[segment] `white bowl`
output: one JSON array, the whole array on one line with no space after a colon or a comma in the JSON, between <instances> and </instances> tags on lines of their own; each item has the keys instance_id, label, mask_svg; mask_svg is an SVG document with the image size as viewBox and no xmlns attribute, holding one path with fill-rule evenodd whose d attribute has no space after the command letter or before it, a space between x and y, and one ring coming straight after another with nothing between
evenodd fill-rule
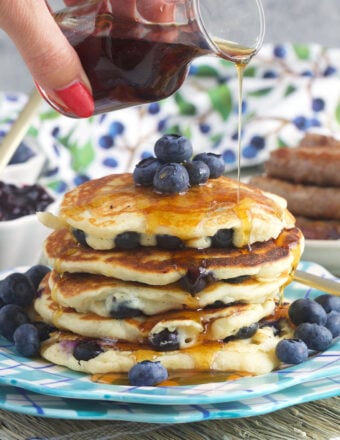
<instances>
[{"instance_id":1,"label":"white bowl","mask_svg":"<svg viewBox=\"0 0 340 440\"><path fill-rule=\"evenodd\" d=\"M23 216L16 219L0 221L0 271L12 269L19 266L31 266L41 262L43 254L42 250L44 240L52 232L38 220L38 216L34 213L29 215ZM49 190L45 189L54 200L44 210L57 214L59 205L59 201L55 199L55 194L50 194Z\"/></svg>"},{"instance_id":2,"label":"white bowl","mask_svg":"<svg viewBox=\"0 0 340 440\"><path fill-rule=\"evenodd\" d=\"M20 163L16 164L8 164L3 171L1 175L1 180L7 183L10 183L18 185L24 185L22 184L30 185L36 183L39 176L46 161L46 157L39 146L37 140L34 138L28 136L25 137L23 142L33 151L34 155L25 162Z\"/></svg>"}]
</instances>

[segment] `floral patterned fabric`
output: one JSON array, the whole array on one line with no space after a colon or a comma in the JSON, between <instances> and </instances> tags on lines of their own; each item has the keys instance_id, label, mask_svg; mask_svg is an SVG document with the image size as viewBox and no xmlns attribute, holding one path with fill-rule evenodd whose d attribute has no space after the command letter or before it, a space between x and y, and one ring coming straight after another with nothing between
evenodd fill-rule
<instances>
[{"instance_id":1,"label":"floral patterned fabric","mask_svg":"<svg viewBox=\"0 0 340 440\"><path fill-rule=\"evenodd\" d=\"M238 155L238 83L237 72L233 64L215 57L202 57L192 63L188 77L180 90L172 96L160 102L122 110L80 120L68 118L59 114L43 103L37 116L34 120L28 134L37 138L48 159L48 164L39 181L60 194L85 180L115 172L131 171L139 160L152 154L154 142L165 132L182 133L192 140L195 152L212 151L223 155L227 170L233 170L237 167ZM312 130L336 136L340 129L340 51L336 49L326 49L317 45L270 45L264 46L245 71L243 84L241 156L242 168L262 163L267 157L270 150L283 146L295 146L306 132ZM0 94L0 135L7 131L27 99L24 94Z\"/></svg>"}]
</instances>

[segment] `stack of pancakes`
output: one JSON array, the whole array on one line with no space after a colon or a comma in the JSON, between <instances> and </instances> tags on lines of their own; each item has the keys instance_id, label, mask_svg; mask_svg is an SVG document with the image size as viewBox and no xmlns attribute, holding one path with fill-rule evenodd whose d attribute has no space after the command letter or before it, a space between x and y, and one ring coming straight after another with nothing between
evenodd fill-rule
<instances>
[{"instance_id":1,"label":"stack of pancakes","mask_svg":"<svg viewBox=\"0 0 340 440\"><path fill-rule=\"evenodd\" d=\"M40 213L41 222L55 229L46 240L44 251L52 270L42 281L34 307L42 319L58 328L41 347L41 355L51 362L91 374L128 372L133 365L143 360L160 361L168 370L223 371L239 371L254 374L268 373L279 365L274 351L278 341L292 332L285 319L287 310L279 301L284 287L290 280L303 250L303 237L283 199L225 177L209 180L206 184L192 187L185 194L157 194L152 187L139 187L135 185L131 174L117 174L86 182L65 195L57 217L47 213ZM88 345L90 355L81 359L75 355L75 347Z\"/></svg>"}]
</instances>

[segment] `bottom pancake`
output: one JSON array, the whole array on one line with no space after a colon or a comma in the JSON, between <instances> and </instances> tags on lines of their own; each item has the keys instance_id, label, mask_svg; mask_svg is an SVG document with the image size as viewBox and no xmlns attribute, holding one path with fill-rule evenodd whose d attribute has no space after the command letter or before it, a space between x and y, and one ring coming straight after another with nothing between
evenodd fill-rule
<instances>
[{"instance_id":1,"label":"bottom pancake","mask_svg":"<svg viewBox=\"0 0 340 440\"><path fill-rule=\"evenodd\" d=\"M67 332L58 331L52 334L50 338L41 344L41 356L54 364L61 365L73 370L90 374L127 373L135 364L144 360L159 361L169 371L183 370L200 371L211 371L240 372L255 375L266 374L277 368L280 363L275 354L275 348L280 339L292 336L292 330L285 319L281 319L280 331L277 335L277 326L269 325L260 328L251 338L234 340L227 342L211 342L194 347L178 350L163 352L159 352L138 344L122 343L106 339L96 339L86 338ZM95 344L96 350L93 357L86 360L79 360L74 355L75 348L82 342Z\"/></svg>"}]
</instances>

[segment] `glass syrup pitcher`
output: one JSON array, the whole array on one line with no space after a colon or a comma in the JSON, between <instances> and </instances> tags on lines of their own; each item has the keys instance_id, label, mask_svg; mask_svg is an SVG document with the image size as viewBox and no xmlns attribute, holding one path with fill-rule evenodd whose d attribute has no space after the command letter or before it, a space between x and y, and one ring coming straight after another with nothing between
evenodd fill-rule
<instances>
[{"instance_id":1,"label":"glass syrup pitcher","mask_svg":"<svg viewBox=\"0 0 340 440\"><path fill-rule=\"evenodd\" d=\"M260 0L89 0L55 13L55 18L62 31L77 53L90 82L95 105L94 114L102 113L161 100L171 95L181 86L187 75L191 61L200 56L211 54L239 64L247 64L261 46L264 34L264 14ZM41 90L44 97L51 106L66 116L77 117L64 108L61 104Z\"/></svg>"}]
</instances>

